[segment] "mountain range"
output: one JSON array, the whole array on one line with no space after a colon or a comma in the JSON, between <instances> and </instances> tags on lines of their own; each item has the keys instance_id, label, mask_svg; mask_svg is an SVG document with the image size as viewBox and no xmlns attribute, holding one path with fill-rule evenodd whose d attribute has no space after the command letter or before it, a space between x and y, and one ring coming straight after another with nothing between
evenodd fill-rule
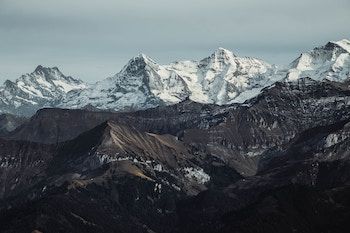
<instances>
[{"instance_id":1,"label":"mountain range","mask_svg":"<svg viewBox=\"0 0 350 233\"><path fill-rule=\"evenodd\" d=\"M6 81L0 93L2 115L0 115L0 232L30 232L34 233L53 232L192 233L264 233L270 232L337 233L348 232L350 228L350 72L349 40L328 43L302 54L283 69L254 58L242 58L221 47L210 56L200 61L183 61L161 66L145 55L136 56L115 76L90 84L64 75L56 68L38 67L32 74L28 74L13 82Z\"/></svg>"},{"instance_id":2,"label":"mountain range","mask_svg":"<svg viewBox=\"0 0 350 233\"><path fill-rule=\"evenodd\" d=\"M34 114L37 110L44 107L77 108L92 107L98 109L118 111L131 111L178 103L186 99L201 103L224 105L235 103L242 103L258 95L262 89L270 86L277 81L293 81L306 77L316 80L344 81L349 77L350 67L350 41L345 39L335 42L329 42L323 46L317 47L310 51L302 54L285 68L279 68L259 59L247 57L239 57L230 51L222 48L217 49L213 54L199 61L180 61L165 65L160 65L151 58L143 54L138 55L130 60L118 74L92 84L88 84L78 79L63 75L56 67L50 68L38 66L33 73L24 75L13 82L8 80L0 87L0 112L28 116Z\"/></svg>"}]
</instances>

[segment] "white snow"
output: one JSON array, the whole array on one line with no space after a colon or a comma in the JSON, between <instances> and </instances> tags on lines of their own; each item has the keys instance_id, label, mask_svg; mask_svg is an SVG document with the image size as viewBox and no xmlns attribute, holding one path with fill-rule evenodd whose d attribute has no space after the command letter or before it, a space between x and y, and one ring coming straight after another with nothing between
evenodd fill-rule
<instances>
[{"instance_id":1,"label":"white snow","mask_svg":"<svg viewBox=\"0 0 350 233\"><path fill-rule=\"evenodd\" d=\"M160 172L164 171L163 170L163 168L161 164L158 164L154 166L154 170Z\"/></svg>"},{"instance_id":2,"label":"white snow","mask_svg":"<svg viewBox=\"0 0 350 233\"><path fill-rule=\"evenodd\" d=\"M349 52L350 54L350 40L345 39L341 39L343 40L332 42L338 45Z\"/></svg>"},{"instance_id":3,"label":"white snow","mask_svg":"<svg viewBox=\"0 0 350 233\"><path fill-rule=\"evenodd\" d=\"M25 92L31 95L34 95L39 97L44 98L44 97L40 90L36 89L31 85L27 85L22 81L18 81L17 84L20 89Z\"/></svg>"},{"instance_id":4,"label":"white snow","mask_svg":"<svg viewBox=\"0 0 350 233\"><path fill-rule=\"evenodd\" d=\"M241 93L237 97L233 99L231 103L244 103L245 101L250 99L258 95L264 87L260 87L258 88L254 88Z\"/></svg>"},{"instance_id":5,"label":"white snow","mask_svg":"<svg viewBox=\"0 0 350 233\"><path fill-rule=\"evenodd\" d=\"M38 103L34 101L20 97L21 96L16 96L14 97L25 102L27 102L33 105L37 105Z\"/></svg>"},{"instance_id":6,"label":"white snow","mask_svg":"<svg viewBox=\"0 0 350 233\"><path fill-rule=\"evenodd\" d=\"M161 193L162 191L162 185L160 183L156 183L154 188L154 192L156 192Z\"/></svg>"},{"instance_id":7,"label":"white snow","mask_svg":"<svg viewBox=\"0 0 350 233\"><path fill-rule=\"evenodd\" d=\"M2 100L2 105L0 107L5 108L13 108L11 107L19 108L23 106L29 107L28 106L32 105L34 110L41 107L50 106L54 103L62 98L68 91L82 89L86 88L86 84L79 80L64 76L57 68L47 68L40 66L32 73L23 75L13 82L8 83L11 85L3 85L0 89L0 100Z\"/></svg>"},{"instance_id":8,"label":"white snow","mask_svg":"<svg viewBox=\"0 0 350 233\"><path fill-rule=\"evenodd\" d=\"M45 80L42 76L37 76L36 81L44 87L48 87L46 88L49 89L52 87L52 84L51 84Z\"/></svg>"},{"instance_id":9,"label":"white snow","mask_svg":"<svg viewBox=\"0 0 350 233\"><path fill-rule=\"evenodd\" d=\"M326 137L325 142L325 146L326 148L331 147L339 143L345 141L343 140L348 140L349 136L348 134L344 133L338 133L340 134L332 133L334 134L330 134Z\"/></svg>"},{"instance_id":10,"label":"white snow","mask_svg":"<svg viewBox=\"0 0 350 233\"><path fill-rule=\"evenodd\" d=\"M330 49L325 46L317 47L310 51L302 54L300 57L291 63L290 68L287 72L286 79L288 81L294 81L300 78L307 77L320 81L327 79L333 81L337 81L341 82L347 80L350 76L350 48L350 43L347 39L335 42L328 43L336 46L334 48Z\"/></svg>"},{"instance_id":11,"label":"white snow","mask_svg":"<svg viewBox=\"0 0 350 233\"><path fill-rule=\"evenodd\" d=\"M210 182L210 176L204 172L205 171L201 168L186 167L185 169L184 167L185 177L187 178L194 181L200 183L198 184L203 184L208 182L209 180Z\"/></svg>"},{"instance_id":12,"label":"white snow","mask_svg":"<svg viewBox=\"0 0 350 233\"><path fill-rule=\"evenodd\" d=\"M125 111L145 109L165 104L168 105L177 103L188 98L196 102L217 104L222 105L236 103L242 103L258 95L263 89L272 85L277 81L296 81L301 78L306 77L320 81L327 79L341 82L350 78L350 41L346 39L334 42L330 42L326 45L315 48L308 52L303 53L284 70L255 58L237 56L229 50L222 48L217 49L213 54L199 61L180 61L165 65L161 65L145 55L141 54L131 59L121 71L113 76L89 86L80 81L65 76L56 68L47 68L41 67L33 73L24 75L13 83L18 87L14 92L11 88L0 87L0 100L7 105L19 106L31 104L39 106L48 106L55 101L60 100L58 107L75 108L81 108L89 104L100 109L111 109Z\"/></svg>"},{"instance_id":13,"label":"white snow","mask_svg":"<svg viewBox=\"0 0 350 233\"><path fill-rule=\"evenodd\" d=\"M339 139L337 134L329 134L326 139L325 142L326 142L325 147L330 147L338 143L338 139Z\"/></svg>"},{"instance_id":14,"label":"white snow","mask_svg":"<svg viewBox=\"0 0 350 233\"><path fill-rule=\"evenodd\" d=\"M52 80L52 81L55 85L59 87L66 93L67 93L72 90L78 89L82 89L86 88L86 85L84 84L80 84L76 85L75 83L75 85L67 82L65 82L62 80Z\"/></svg>"},{"instance_id":15,"label":"white snow","mask_svg":"<svg viewBox=\"0 0 350 233\"><path fill-rule=\"evenodd\" d=\"M262 89L271 85L277 81L295 81L303 77L309 77L316 80L322 80L327 79L337 81L343 81L349 77L350 57L349 53L344 53L344 49L337 47L332 51L322 46L303 54L291 64L288 69L280 69L261 60L247 57L238 57L228 50L220 48L208 57L198 61L180 61L165 65L160 65L150 58L144 55L140 55L130 60L126 66L116 75L94 85L90 88L77 93L72 93L68 95L60 106L65 107L82 107L89 104L99 108L106 108L118 110L126 110L141 109L158 106L161 101L167 104L174 104L183 100L187 97L195 102L206 103L212 103L221 105L235 103L242 103L258 95ZM346 39L335 43L345 49L349 44ZM135 76L134 71L141 68L140 64L145 65Z\"/></svg>"},{"instance_id":16,"label":"white snow","mask_svg":"<svg viewBox=\"0 0 350 233\"><path fill-rule=\"evenodd\" d=\"M127 110L148 108L158 106L160 101L169 104L175 104L189 97L193 101L204 103L227 104L232 103L234 99L240 96L238 102L243 102L257 94L264 87L272 83L274 79L269 77L276 72L275 67L259 59L243 57L237 57L231 52L223 48L219 48L210 56L198 62L194 61L181 61L173 63L169 65L160 65L150 58L144 55L140 55L130 60L126 66L118 74L103 81L97 83L90 88L77 93L69 93L60 106L65 107L82 107L89 104L99 108L108 108L118 110Z\"/></svg>"}]
</instances>

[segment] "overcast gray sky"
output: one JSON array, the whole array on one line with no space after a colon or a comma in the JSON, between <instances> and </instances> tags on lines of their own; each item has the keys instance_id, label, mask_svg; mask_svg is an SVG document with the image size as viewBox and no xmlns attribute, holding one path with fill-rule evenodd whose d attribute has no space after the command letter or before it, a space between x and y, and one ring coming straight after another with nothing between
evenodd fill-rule
<instances>
[{"instance_id":1,"label":"overcast gray sky","mask_svg":"<svg viewBox=\"0 0 350 233\"><path fill-rule=\"evenodd\" d=\"M32 72L38 64L49 66L57 66L65 73L91 82L102 79L117 73L130 58L142 52L162 64L181 59L197 60L207 56L218 47L224 47L241 56L254 56L276 64L287 64L302 52L323 44L330 40L337 40L350 37L350 0L201 0L31 0L0 0L0 81L17 78L24 73Z\"/></svg>"}]
</instances>

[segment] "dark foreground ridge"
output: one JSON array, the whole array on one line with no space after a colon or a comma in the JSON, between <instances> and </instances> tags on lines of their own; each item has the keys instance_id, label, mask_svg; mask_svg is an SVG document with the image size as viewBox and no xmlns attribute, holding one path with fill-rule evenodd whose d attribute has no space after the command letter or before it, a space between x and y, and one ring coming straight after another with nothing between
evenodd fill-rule
<instances>
[{"instance_id":1,"label":"dark foreground ridge","mask_svg":"<svg viewBox=\"0 0 350 233\"><path fill-rule=\"evenodd\" d=\"M92 109L74 110L53 108L41 109L31 118L0 137L0 232L92 232L159 233L202 232L206 233L237 232L243 233L262 232L302 232L308 233L331 232L347 232L350 228L350 104L350 90L348 84L328 81L316 81L307 78L294 82L277 82L274 86L264 89L261 94L242 105L211 105L195 103L187 99L175 105L158 107L129 113L96 111Z\"/></svg>"}]
</instances>

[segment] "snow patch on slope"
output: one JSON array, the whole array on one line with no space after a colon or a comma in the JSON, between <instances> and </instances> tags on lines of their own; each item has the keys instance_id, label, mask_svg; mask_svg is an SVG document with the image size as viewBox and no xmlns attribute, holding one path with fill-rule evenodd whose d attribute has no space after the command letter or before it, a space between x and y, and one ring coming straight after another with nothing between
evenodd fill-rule
<instances>
[{"instance_id":1,"label":"snow patch on slope","mask_svg":"<svg viewBox=\"0 0 350 233\"><path fill-rule=\"evenodd\" d=\"M210 177L207 173L206 174L202 168L200 168L186 167L185 169L184 167L185 177L196 182L200 184L204 184L210 181Z\"/></svg>"}]
</instances>

